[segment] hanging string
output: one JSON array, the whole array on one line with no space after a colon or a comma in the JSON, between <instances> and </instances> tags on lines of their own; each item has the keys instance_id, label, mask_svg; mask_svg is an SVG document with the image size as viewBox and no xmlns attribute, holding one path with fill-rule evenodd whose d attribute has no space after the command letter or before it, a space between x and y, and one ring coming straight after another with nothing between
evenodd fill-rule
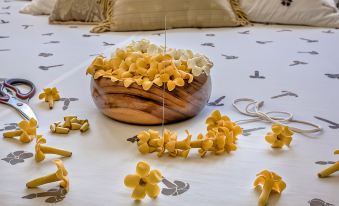
<instances>
[{"instance_id":1,"label":"hanging string","mask_svg":"<svg viewBox=\"0 0 339 206\"><path fill-rule=\"evenodd\" d=\"M164 135L164 131L165 115L165 84L163 84L162 101L162 129L161 127L162 134L162 138ZM164 54L166 54L167 44L167 16L165 16L165 32L164 36L165 40L164 50Z\"/></svg>"},{"instance_id":2,"label":"hanging string","mask_svg":"<svg viewBox=\"0 0 339 206\"><path fill-rule=\"evenodd\" d=\"M293 119L293 114L289 113L290 112L278 111L274 111L264 112L260 111L261 107L263 107L264 103L263 101L258 102L258 101L252 99L246 98L240 98L235 100L234 100L232 104L235 109L240 113L247 116L253 117L253 118L241 120L236 121L237 124L246 123L250 122L261 121L280 124L287 126L293 131L299 133L313 133L318 132L323 130L320 126L306 121L298 120ZM313 129L301 129L296 127L292 127L287 125L289 123L297 123L309 126L315 128ZM245 110L241 110L238 106L239 101L240 102L247 102L247 104L245 108Z\"/></svg>"}]
</instances>

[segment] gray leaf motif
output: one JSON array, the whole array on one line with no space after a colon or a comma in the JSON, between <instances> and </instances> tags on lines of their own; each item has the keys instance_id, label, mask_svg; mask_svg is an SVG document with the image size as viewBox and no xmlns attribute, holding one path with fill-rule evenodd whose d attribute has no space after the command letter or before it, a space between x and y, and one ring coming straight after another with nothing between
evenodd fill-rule
<instances>
[{"instance_id":1,"label":"gray leaf motif","mask_svg":"<svg viewBox=\"0 0 339 206\"><path fill-rule=\"evenodd\" d=\"M51 69L49 68L60 67L64 65L62 64L58 64L58 65L44 66L39 66L39 70L40 69L45 71Z\"/></svg>"},{"instance_id":2,"label":"gray leaf motif","mask_svg":"<svg viewBox=\"0 0 339 206\"><path fill-rule=\"evenodd\" d=\"M220 56L226 57L224 58L229 60L230 59L238 59L239 57L238 56L228 55L223 54Z\"/></svg>"},{"instance_id":3,"label":"gray leaf motif","mask_svg":"<svg viewBox=\"0 0 339 206\"><path fill-rule=\"evenodd\" d=\"M113 43L103 42L103 46L114 46L116 44Z\"/></svg>"},{"instance_id":4,"label":"gray leaf motif","mask_svg":"<svg viewBox=\"0 0 339 206\"><path fill-rule=\"evenodd\" d=\"M339 129L339 123L334 122L321 117L315 116L313 117L319 120L327 123L331 125L327 126L332 129Z\"/></svg>"},{"instance_id":5,"label":"gray leaf motif","mask_svg":"<svg viewBox=\"0 0 339 206\"><path fill-rule=\"evenodd\" d=\"M163 195L170 196L177 196L182 194L189 190L190 186L189 183L185 183L181 181L175 180L174 183L171 182L165 178L162 181L162 183L168 188L163 188L161 192Z\"/></svg>"},{"instance_id":6,"label":"gray leaf motif","mask_svg":"<svg viewBox=\"0 0 339 206\"><path fill-rule=\"evenodd\" d=\"M3 20L1 18L0 23L1 24L5 24L9 23L9 21Z\"/></svg>"},{"instance_id":7,"label":"gray leaf motif","mask_svg":"<svg viewBox=\"0 0 339 206\"><path fill-rule=\"evenodd\" d=\"M278 32L291 32L293 31L288 29L285 29L281 30L276 31Z\"/></svg>"},{"instance_id":8,"label":"gray leaf motif","mask_svg":"<svg viewBox=\"0 0 339 206\"><path fill-rule=\"evenodd\" d=\"M261 44L273 43L273 41L256 41L256 43Z\"/></svg>"},{"instance_id":9,"label":"gray leaf motif","mask_svg":"<svg viewBox=\"0 0 339 206\"><path fill-rule=\"evenodd\" d=\"M265 76L260 76L260 75L259 71L255 70L257 71L254 71L254 75L250 75L249 77L251 78L258 79L265 79Z\"/></svg>"},{"instance_id":10,"label":"gray leaf motif","mask_svg":"<svg viewBox=\"0 0 339 206\"><path fill-rule=\"evenodd\" d=\"M33 199L41 197L49 197L44 201L47 203L57 203L63 200L66 196L67 192L64 188L60 187L59 188L51 189L45 192L35 193L24 196L21 198L28 199Z\"/></svg>"},{"instance_id":11,"label":"gray leaf motif","mask_svg":"<svg viewBox=\"0 0 339 206\"><path fill-rule=\"evenodd\" d=\"M318 161L316 162L315 163L315 164L322 165L335 164L335 162L333 161Z\"/></svg>"},{"instance_id":12,"label":"gray leaf motif","mask_svg":"<svg viewBox=\"0 0 339 206\"><path fill-rule=\"evenodd\" d=\"M245 30L247 31L237 32L240 34L249 34L251 32L249 30Z\"/></svg>"},{"instance_id":13,"label":"gray leaf motif","mask_svg":"<svg viewBox=\"0 0 339 206\"><path fill-rule=\"evenodd\" d=\"M43 43L44 44L57 44L61 42L59 41L51 41Z\"/></svg>"},{"instance_id":14,"label":"gray leaf motif","mask_svg":"<svg viewBox=\"0 0 339 206\"><path fill-rule=\"evenodd\" d=\"M202 43L201 46L215 47L214 43Z\"/></svg>"},{"instance_id":15,"label":"gray leaf motif","mask_svg":"<svg viewBox=\"0 0 339 206\"><path fill-rule=\"evenodd\" d=\"M213 37L211 36L215 36L215 34L211 33L210 34L206 34L206 36Z\"/></svg>"},{"instance_id":16,"label":"gray leaf motif","mask_svg":"<svg viewBox=\"0 0 339 206\"><path fill-rule=\"evenodd\" d=\"M211 102L208 102L207 105L210 106L224 106L224 103L220 103L225 97L226 96L222 96L217 99Z\"/></svg>"},{"instance_id":17,"label":"gray leaf motif","mask_svg":"<svg viewBox=\"0 0 339 206\"><path fill-rule=\"evenodd\" d=\"M64 101L64 103L63 110L67 110L69 106L71 101L77 101L80 99L76 98L70 97L72 98L61 98L60 101Z\"/></svg>"},{"instance_id":18,"label":"gray leaf motif","mask_svg":"<svg viewBox=\"0 0 339 206\"><path fill-rule=\"evenodd\" d=\"M316 198L313 199L309 201L308 202L310 206L336 206L330 203L328 203L320 199Z\"/></svg>"},{"instance_id":19,"label":"gray leaf motif","mask_svg":"<svg viewBox=\"0 0 339 206\"><path fill-rule=\"evenodd\" d=\"M41 53L37 56L46 57L53 56L53 54L51 53Z\"/></svg>"},{"instance_id":20,"label":"gray leaf motif","mask_svg":"<svg viewBox=\"0 0 339 206\"><path fill-rule=\"evenodd\" d=\"M43 36L51 36L55 33L43 33L45 34L40 34Z\"/></svg>"},{"instance_id":21,"label":"gray leaf motif","mask_svg":"<svg viewBox=\"0 0 339 206\"><path fill-rule=\"evenodd\" d=\"M284 94L277 95L270 98L273 99L274 99L286 96L290 96L297 97L299 96L295 93L288 91L280 91Z\"/></svg>"},{"instance_id":22,"label":"gray leaf motif","mask_svg":"<svg viewBox=\"0 0 339 206\"><path fill-rule=\"evenodd\" d=\"M335 79L339 79L339 74L325 74L327 77Z\"/></svg>"},{"instance_id":23,"label":"gray leaf motif","mask_svg":"<svg viewBox=\"0 0 339 206\"><path fill-rule=\"evenodd\" d=\"M27 28L34 26L32 25L21 25L24 29L29 29Z\"/></svg>"},{"instance_id":24,"label":"gray leaf motif","mask_svg":"<svg viewBox=\"0 0 339 206\"><path fill-rule=\"evenodd\" d=\"M12 165L15 165L19 163L23 163L25 159L27 159L33 157L33 153L22 151L16 151L14 152L13 152L9 154L4 158L0 160L2 160Z\"/></svg>"},{"instance_id":25,"label":"gray leaf motif","mask_svg":"<svg viewBox=\"0 0 339 206\"><path fill-rule=\"evenodd\" d=\"M307 62L297 61L299 60L294 60L293 63L292 62L289 66L303 65L309 64Z\"/></svg>"},{"instance_id":26,"label":"gray leaf motif","mask_svg":"<svg viewBox=\"0 0 339 206\"><path fill-rule=\"evenodd\" d=\"M303 40L307 42L308 43L316 43L320 41L316 40L313 40L305 38L300 38L298 39Z\"/></svg>"}]
</instances>

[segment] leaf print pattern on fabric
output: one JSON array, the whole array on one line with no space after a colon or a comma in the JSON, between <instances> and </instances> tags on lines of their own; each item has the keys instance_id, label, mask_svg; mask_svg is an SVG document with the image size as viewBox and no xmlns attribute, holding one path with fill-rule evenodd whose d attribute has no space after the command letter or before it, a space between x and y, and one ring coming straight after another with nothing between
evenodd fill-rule
<instances>
[{"instance_id":1,"label":"leaf print pattern on fabric","mask_svg":"<svg viewBox=\"0 0 339 206\"><path fill-rule=\"evenodd\" d=\"M313 117L319 120L327 123L331 125L327 126L332 129L339 129L339 123L334 122L321 117L315 116Z\"/></svg>"},{"instance_id":2,"label":"leaf print pattern on fabric","mask_svg":"<svg viewBox=\"0 0 339 206\"><path fill-rule=\"evenodd\" d=\"M33 153L22 151L17 151L13 152L7 155L7 157L0 159L12 165L15 165L19 163L23 163L25 159L27 159L33 157Z\"/></svg>"},{"instance_id":3,"label":"leaf print pattern on fabric","mask_svg":"<svg viewBox=\"0 0 339 206\"><path fill-rule=\"evenodd\" d=\"M103 46L114 46L116 44L113 43L103 42Z\"/></svg>"},{"instance_id":4,"label":"leaf print pattern on fabric","mask_svg":"<svg viewBox=\"0 0 339 206\"><path fill-rule=\"evenodd\" d=\"M67 192L64 188L61 187L57 188L49 189L49 190L45 192L33 193L22 197L22 198L27 199L33 199L43 197L48 197L45 200L46 203L57 203L62 201L66 196Z\"/></svg>"},{"instance_id":5,"label":"leaf print pattern on fabric","mask_svg":"<svg viewBox=\"0 0 339 206\"><path fill-rule=\"evenodd\" d=\"M1 18L0 23L1 24L8 24L9 22L10 21L2 20Z\"/></svg>"},{"instance_id":6,"label":"leaf print pattern on fabric","mask_svg":"<svg viewBox=\"0 0 339 206\"><path fill-rule=\"evenodd\" d=\"M225 57L225 59L237 59L240 57L235 56L222 54L221 56Z\"/></svg>"},{"instance_id":7,"label":"leaf print pattern on fabric","mask_svg":"<svg viewBox=\"0 0 339 206\"><path fill-rule=\"evenodd\" d=\"M322 33L333 34L335 33L331 30L325 30L327 31L322 31Z\"/></svg>"},{"instance_id":8,"label":"leaf print pattern on fabric","mask_svg":"<svg viewBox=\"0 0 339 206\"><path fill-rule=\"evenodd\" d=\"M293 63L292 62L289 66L303 65L309 64L306 62L300 61L298 60L294 60Z\"/></svg>"},{"instance_id":9,"label":"leaf print pattern on fabric","mask_svg":"<svg viewBox=\"0 0 339 206\"><path fill-rule=\"evenodd\" d=\"M315 163L315 164L322 165L335 164L335 162L333 161L318 161L316 162Z\"/></svg>"},{"instance_id":10,"label":"leaf print pattern on fabric","mask_svg":"<svg viewBox=\"0 0 339 206\"><path fill-rule=\"evenodd\" d=\"M214 101L208 103L207 105L210 106L224 106L224 103L220 103L224 98L225 100L225 96L222 96L220 97Z\"/></svg>"},{"instance_id":11,"label":"leaf print pattern on fabric","mask_svg":"<svg viewBox=\"0 0 339 206\"><path fill-rule=\"evenodd\" d=\"M249 77L251 78L258 79L265 79L265 76L260 76L260 75L259 71L255 70L257 71L254 71L254 75L250 75Z\"/></svg>"},{"instance_id":12,"label":"leaf print pattern on fabric","mask_svg":"<svg viewBox=\"0 0 339 206\"><path fill-rule=\"evenodd\" d=\"M309 201L308 202L310 206L336 206L330 203L328 203L320 199L316 198L313 199Z\"/></svg>"},{"instance_id":13,"label":"leaf print pattern on fabric","mask_svg":"<svg viewBox=\"0 0 339 206\"><path fill-rule=\"evenodd\" d=\"M305 54L316 55L320 54L316 51L298 51L298 53Z\"/></svg>"},{"instance_id":14,"label":"leaf print pattern on fabric","mask_svg":"<svg viewBox=\"0 0 339 206\"><path fill-rule=\"evenodd\" d=\"M274 99L286 96L298 97L299 96L295 93L288 91L280 91L284 94L277 95L270 98L273 99Z\"/></svg>"},{"instance_id":15,"label":"leaf print pattern on fabric","mask_svg":"<svg viewBox=\"0 0 339 206\"><path fill-rule=\"evenodd\" d=\"M184 193L190 189L190 187L189 183L185 183L181 181L175 180L173 183L168 180L165 178L163 178L162 183L168 188L163 188L161 191L162 194L168 196L176 196L180 195Z\"/></svg>"},{"instance_id":16,"label":"leaf print pattern on fabric","mask_svg":"<svg viewBox=\"0 0 339 206\"><path fill-rule=\"evenodd\" d=\"M314 40L303 38L298 38L305 41L308 43L315 43L320 42L318 40Z\"/></svg>"},{"instance_id":17,"label":"leaf print pattern on fabric","mask_svg":"<svg viewBox=\"0 0 339 206\"><path fill-rule=\"evenodd\" d=\"M327 77L335 79L339 79L339 74L325 74Z\"/></svg>"},{"instance_id":18,"label":"leaf print pattern on fabric","mask_svg":"<svg viewBox=\"0 0 339 206\"><path fill-rule=\"evenodd\" d=\"M214 36L216 35L212 33L211 34L207 34L205 35L211 37Z\"/></svg>"},{"instance_id":19,"label":"leaf print pattern on fabric","mask_svg":"<svg viewBox=\"0 0 339 206\"><path fill-rule=\"evenodd\" d=\"M8 123L3 125L5 126L2 128L0 128L0 131L14 130L18 130L19 128L17 123ZM0 82L4 81L0 79Z\"/></svg>"},{"instance_id":20,"label":"leaf print pattern on fabric","mask_svg":"<svg viewBox=\"0 0 339 206\"><path fill-rule=\"evenodd\" d=\"M40 34L43 36L51 36L55 33L43 33L45 34Z\"/></svg>"},{"instance_id":21,"label":"leaf print pattern on fabric","mask_svg":"<svg viewBox=\"0 0 339 206\"><path fill-rule=\"evenodd\" d=\"M51 69L49 68L60 67L64 65L62 64L58 64L58 65L44 66L39 66L39 70L40 69L45 71Z\"/></svg>"},{"instance_id":22,"label":"leaf print pattern on fabric","mask_svg":"<svg viewBox=\"0 0 339 206\"><path fill-rule=\"evenodd\" d=\"M61 98L60 101L64 101L64 103L63 110L67 110L70 104L70 102L78 101L80 99L76 98L70 97L72 98Z\"/></svg>"},{"instance_id":23,"label":"leaf print pattern on fabric","mask_svg":"<svg viewBox=\"0 0 339 206\"><path fill-rule=\"evenodd\" d=\"M256 41L256 43L260 44L264 44L273 43L273 41Z\"/></svg>"},{"instance_id":24,"label":"leaf print pattern on fabric","mask_svg":"<svg viewBox=\"0 0 339 206\"><path fill-rule=\"evenodd\" d=\"M21 25L24 29L29 29L27 28L34 26L32 25Z\"/></svg>"},{"instance_id":25,"label":"leaf print pattern on fabric","mask_svg":"<svg viewBox=\"0 0 339 206\"><path fill-rule=\"evenodd\" d=\"M237 32L240 34L249 34L251 32L249 30L245 30L247 31Z\"/></svg>"},{"instance_id":26,"label":"leaf print pattern on fabric","mask_svg":"<svg viewBox=\"0 0 339 206\"><path fill-rule=\"evenodd\" d=\"M59 41L51 41L43 43L44 44L57 44L61 42Z\"/></svg>"},{"instance_id":27,"label":"leaf print pattern on fabric","mask_svg":"<svg viewBox=\"0 0 339 206\"><path fill-rule=\"evenodd\" d=\"M54 55L51 53L41 53L37 56L45 57L49 57Z\"/></svg>"},{"instance_id":28,"label":"leaf print pattern on fabric","mask_svg":"<svg viewBox=\"0 0 339 206\"><path fill-rule=\"evenodd\" d=\"M214 43L202 43L201 46L215 47Z\"/></svg>"}]
</instances>

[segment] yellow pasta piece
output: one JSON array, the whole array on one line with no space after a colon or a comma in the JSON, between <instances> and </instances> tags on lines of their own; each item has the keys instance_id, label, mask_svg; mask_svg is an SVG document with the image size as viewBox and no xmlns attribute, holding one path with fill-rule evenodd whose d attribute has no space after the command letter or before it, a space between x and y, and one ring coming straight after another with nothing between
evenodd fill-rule
<instances>
[{"instance_id":1,"label":"yellow pasta piece","mask_svg":"<svg viewBox=\"0 0 339 206\"><path fill-rule=\"evenodd\" d=\"M272 148L282 148L284 145L289 146L292 140L292 138L293 132L286 126L285 126L278 124L273 124L272 127L272 132L270 132L265 136L265 140L269 143L271 144Z\"/></svg>"},{"instance_id":2,"label":"yellow pasta piece","mask_svg":"<svg viewBox=\"0 0 339 206\"><path fill-rule=\"evenodd\" d=\"M260 197L259 196L258 206L263 206L267 205L268 199L271 192L272 191L276 192L280 194L286 188L286 184L282 179L280 176L273 172L267 171L269 170L265 170L256 175L257 177L253 184L254 184L254 187L261 186L262 190Z\"/></svg>"},{"instance_id":3,"label":"yellow pasta piece","mask_svg":"<svg viewBox=\"0 0 339 206\"><path fill-rule=\"evenodd\" d=\"M68 173L61 160L58 159L53 161L56 166L57 166L57 170L56 172L30 181L26 184L27 188L34 188L39 186L45 184L53 182L60 181L60 186L64 188L68 193L69 189L69 181L68 176L67 178Z\"/></svg>"},{"instance_id":4,"label":"yellow pasta piece","mask_svg":"<svg viewBox=\"0 0 339 206\"><path fill-rule=\"evenodd\" d=\"M82 132L86 132L89 128L89 124L90 123L86 122L81 126L80 131Z\"/></svg>"},{"instance_id":5,"label":"yellow pasta piece","mask_svg":"<svg viewBox=\"0 0 339 206\"><path fill-rule=\"evenodd\" d=\"M46 143L46 139L44 138L40 135L39 134L36 142L35 151L36 152L35 157L36 161L38 161L39 162L44 160L45 158L45 154L55 154L60 155L65 157L69 157L72 156L72 152L71 152L64 150L42 145Z\"/></svg>"},{"instance_id":6,"label":"yellow pasta piece","mask_svg":"<svg viewBox=\"0 0 339 206\"><path fill-rule=\"evenodd\" d=\"M6 138L13 138L19 136L19 140L23 143L28 143L32 141L36 136L37 121L33 118L32 117L29 121L25 120L19 122L18 127L19 125L19 130L16 130L8 132L3 133L3 137Z\"/></svg>"},{"instance_id":7,"label":"yellow pasta piece","mask_svg":"<svg viewBox=\"0 0 339 206\"><path fill-rule=\"evenodd\" d=\"M54 101L58 101L60 100L60 96L58 91L56 87L52 87L54 88L45 88L43 94L42 92L39 96L39 99L44 99L45 102L48 102L50 110L51 108L52 110L54 103Z\"/></svg>"},{"instance_id":8,"label":"yellow pasta piece","mask_svg":"<svg viewBox=\"0 0 339 206\"><path fill-rule=\"evenodd\" d=\"M318 177L321 178L327 177L332 174L339 171L339 161L336 162L336 163L330 166L319 173L318 172ZM335 150L337 151L334 151L334 154L339 154L339 150Z\"/></svg>"},{"instance_id":9,"label":"yellow pasta piece","mask_svg":"<svg viewBox=\"0 0 339 206\"><path fill-rule=\"evenodd\" d=\"M151 198L155 198L159 195L160 191L160 186L159 188L158 183L163 179L162 176L161 172L158 170L150 170L150 165L145 162L139 162L136 167L136 173L125 176L124 181L124 185L129 188L133 189L133 191L131 197L136 200L142 200L146 195L146 194Z\"/></svg>"}]
</instances>

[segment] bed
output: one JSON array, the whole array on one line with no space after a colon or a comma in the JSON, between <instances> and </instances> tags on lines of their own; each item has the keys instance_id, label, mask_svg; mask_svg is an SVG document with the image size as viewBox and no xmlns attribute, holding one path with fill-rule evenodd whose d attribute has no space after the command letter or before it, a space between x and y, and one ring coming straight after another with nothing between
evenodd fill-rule
<instances>
[{"instance_id":1,"label":"bed","mask_svg":"<svg viewBox=\"0 0 339 206\"><path fill-rule=\"evenodd\" d=\"M24 3L19 1L1 0L0 5L0 42L1 78L17 77L29 79L35 83L39 93L44 87L56 86L61 92L62 97L72 99L67 106L64 101L59 101L51 111L35 96L29 103L36 113L39 121L39 133L45 136L51 145L71 150L74 156L62 159L68 170L72 188L66 195L59 193L57 185L52 184L33 189L26 189L25 183L35 177L55 170L50 161L54 156L47 157L47 161L36 163L33 156L21 162L0 161L0 205L47 205L53 202L62 205L139 205L130 198L131 191L123 186L123 179L125 175L133 172L138 161L145 161L151 163L152 167L160 169L167 180L176 186L170 189L168 184L160 183L162 189L166 188L156 200L146 199L140 204L155 205L256 205L259 192L252 187L256 174L264 169L277 171L287 183L287 187L281 196L275 194L270 197L269 204L278 206L323 205L329 204L338 205L339 177L336 173L331 178L319 179L316 173L338 160L333 154L334 150L339 148L338 134L339 128L339 58L337 58L339 37L339 30L298 26L290 26L257 24L245 27L208 29L176 29L167 31L167 46L175 48L188 48L206 55L215 63L211 73L213 89L210 102L198 116L181 123L166 125L166 128L177 131L180 137L187 128L194 136L205 130L205 119L216 108L234 120L247 119L231 106L234 99L245 97L265 101L264 111L287 111L293 113L295 118L315 123L323 126L323 132L309 135L295 134L291 146L282 150L272 150L263 138L270 129L270 125L262 122L255 122L241 125L246 132L238 139L238 151L219 156L209 155L202 159L195 151L186 159L165 157L159 158L154 155L140 155L134 144L125 140L142 130L150 128L160 130L161 126L134 126L110 120L99 112L91 99L90 89L90 77L85 75L86 68L96 56L101 54L108 56L117 48L126 44L133 40L148 39L157 44L164 44L164 31L134 32L115 32L98 34L88 33L90 26L49 25L46 16L29 16L17 13ZM53 122L61 120L65 115L75 115L88 119L92 123L88 133L82 134L74 132L67 136L51 134L48 126ZM0 158L12 157L20 159L20 155L24 153L34 154L34 143L21 145L18 141L3 139L0 143ZM20 116L7 106L0 104L0 133L15 128ZM216 104L212 102L223 96L226 97Z\"/></svg>"}]
</instances>

